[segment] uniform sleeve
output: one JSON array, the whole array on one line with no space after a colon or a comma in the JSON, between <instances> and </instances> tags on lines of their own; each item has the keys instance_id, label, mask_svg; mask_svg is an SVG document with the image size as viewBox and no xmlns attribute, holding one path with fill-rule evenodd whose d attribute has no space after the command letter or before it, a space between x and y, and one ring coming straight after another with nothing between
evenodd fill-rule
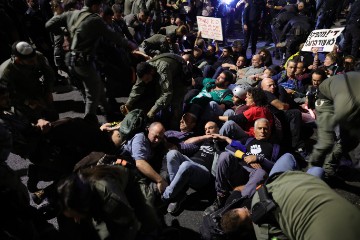
<instances>
[{"instance_id":1,"label":"uniform sleeve","mask_svg":"<svg viewBox=\"0 0 360 240\"><path fill-rule=\"evenodd\" d=\"M103 235L109 234L113 237L117 239L123 239L130 240L134 239L140 227L140 223L138 221L136 217L133 209L130 205L124 192L128 176L125 172L122 175L123 180L120 184L120 181L103 180L99 180L94 183L96 189L102 202L103 219L106 225L107 231L102 231L103 227L103 223L98 221L94 221L94 225L96 229L103 233L102 237L106 237Z\"/></svg>"},{"instance_id":2,"label":"uniform sleeve","mask_svg":"<svg viewBox=\"0 0 360 240\"><path fill-rule=\"evenodd\" d=\"M324 160L327 153L330 152L334 144L334 129L335 125L334 120L334 108L332 102L328 100L322 99L318 99L316 103L316 107L317 117L316 121L317 125L317 142L313 149L313 150L309 159L310 164L317 166L321 166Z\"/></svg>"},{"instance_id":3,"label":"uniform sleeve","mask_svg":"<svg viewBox=\"0 0 360 240\"><path fill-rule=\"evenodd\" d=\"M173 78L170 65L169 64L165 62L161 62L157 67L157 71L160 75L159 84L161 89L161 93L159 98L156 101L154 105L151 109L150 111L156 114L159 110L163 109L170 104L173 94L173 87L172 82Z\"/></svg>"},{"instance_id":4,"label":"uniform sleeve","mask_svg":"<svg viewBox=\"0 0 360 240\"><path fill-rule=\"evenodd\" d=\"M138 100L145 90L145 84L142 80L138 78L136 82L133 86L130 93L129 97L126 103L126 104L130 109L134 104L137 100Z\"/></svg>"},{"instance_id":5,"label":"uniform sleeve","mask_svg":"<svg viewBox=\"0 0 360 240\"><path fill-rule=\"evenodd\" d=\"M335 125L334 120L334 108L332 102L328 100L322 99L318 99L316 102L316 109L317 117L316 121L317 129L317 142L314 147L309 159L310 164L317 166L322 166L326 155L331 149L334 144L334 129Z\"/></svg>"},{"instance_id":6,"label":"uniform sleeve","mask_svg":"<svg viewBox=\"0 0 360 240\"><path fill-rule=\"evenodd\" d=\"M72 12L67 12L69 13L64 13L60 15L56 15L50 19L46 22L45 27L48 31L53 33L57 35L61 35L63 32L61 28L62 27L67 27L67 19L71 13Z\"/></svg>"}]
</instances>

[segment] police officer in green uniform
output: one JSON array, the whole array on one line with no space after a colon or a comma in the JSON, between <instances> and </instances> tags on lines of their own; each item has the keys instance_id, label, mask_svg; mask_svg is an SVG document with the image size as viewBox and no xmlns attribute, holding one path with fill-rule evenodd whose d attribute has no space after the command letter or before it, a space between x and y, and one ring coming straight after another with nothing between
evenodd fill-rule
<instances>
[{"instance_id":1,"label":"police officer in green uniform","mask_svg":"<svg viewBox=\"0 0 360 240\"><path fill-rule=\"evenodd\" d=\"M346 137L352 137L351 142L355 148L360 139L360 95L354 93L358 93L360 89L360 72L349 72L344 75L336 75L329 78L320 84L319 89L320 93L319 98L315 103L317 116L316 122L318 127L317 132L317 143L313 148L313 150L308 160L310 166L317 166L324 167L326 173L329 173L336 164L336 158L331 158L331 162L324 158L331 150L334 154L338 144L335 145L334 132L335 127L338 125L347 132L348 136ZM350 148L349 143L347 144L342 144L342 147ZM349 139L341 139L342 141Z\"/></svg>"},{"instance_id":2,"label":"police officer in green uniform","mask_svg":"<svg viewBox=\"0 0 360 240\"><path fill-rule=\"evenodd\" d=\"M178 124L181 118L183 97L185 96L186 86L184 83L182 66L187 62L179 55L168 53L164 53L146 62L139 63L137 67L137 80L131 91L128 99L125 105L122 105L120 109L122 113L126 114L130 109L140 108L144 101L149 101L149 99L142 99L142 96L150 84L150 82L155 83L155 93L150 93L155 96L155 103L151 102L153 105L150 110L146 109L148 118L154 118L157 113L161 110L167 111L171 107L170 128L175 130L178 128Z\"/></svg>"},{"instance_id":3,"label":"police officer in green uniform","mask_svg":"<svg viewBox=\"0 0 360 240\"><path fill-rule=\"evenodd\" d=\"M264 215L265 219L261 224L253 224L252 220L256 211L254 208L255 204L259 203L259 196L257 192L252 199L252 214L247 208L238 208L230 211L223 216L223 219L229 217L234 221L225 223L224 219L221 226L225 231L234 230L241 228L245 231L254 227L257 240L280 239L305 240L316 240L320 239L333 240L343 239L344 240L355 240L360 238L360 228L357 226L360 221L360 210L355 206L334 191L323 181L318 178L307 173L296 171L288 171L278 175L274 174L274 179L266 185L270 197L275 204L275 208Z\"/></svg>"},{"instance_id":4,"label":"police officer in green uniform","mask_svg":"<svg viewBox=\"0 0 360 240\"><path fill-rule=\"evenodd\" d=\"M152 57L159 54L164 53L172 53L179 54L179 48L176 44L170 37L160 34L155 34L149 38L146 39L141 43L140 48L148 55Z\"/></svg>"},{"instance_id":5,"label":"police officer in green uniform","mask_svg":"<svg viewBox=\"0 0 360 240\"><path fill-rule=\"evenodd\" d=\"M22 41L20 42L15 42L12 47L12 57L0 65L0 84L8 89L10 94L11 102L14 107L15 113L25 118L32 123L36 123L38 119L42 118L50 121L54 121L58 119L58 114L53 105L53 98L52 93L55 80L55 74L44 55L42 53L38 52L27 42Z\"/></svg>"},{"instance_id":6,"label":"police officer in green uniform","mask_svg":"<svg viewBox=\"0 0 360 240\"><path fill-rule=\"evenodd\" d=\"M84 0L85 5L83 9L66 12L60 15L55 16L46 23L46 27L50 32L58 33L61 31L61 27L65 27L69 32L72 39L71 46L71 59L70 64L75 74L83 83L85 90L86 103L85 114L96 114L96 110L99 104L103 104L106 111L106 102L104 88L102 84L101 79L95 67L96 52L99 41L102 37L120 45L127 45L127 41L118 33L116 33L109 29L98 14L99 12L102 1L100 0Z\"/></svg>"}]
</instances>

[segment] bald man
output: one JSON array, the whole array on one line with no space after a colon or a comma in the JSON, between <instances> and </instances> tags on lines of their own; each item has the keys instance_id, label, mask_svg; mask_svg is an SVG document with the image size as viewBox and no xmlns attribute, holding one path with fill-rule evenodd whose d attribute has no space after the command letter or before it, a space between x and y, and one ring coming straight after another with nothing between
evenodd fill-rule
<instances>
[{"instance_id":1,"label":"bald man","mask_svg":"<svg viewBox=\"0 0 360 240\"><path fill-rule=\"evenodd\" d=\"M274 80L270 78L264 78L261 82L261 88L264 90L267 97L271 112L281 121L283 127L284 135L284 143L291 143L291 148L297 152L303 157L306 157L305 147L305 143L301 138L300 131L302 118L300 110L296 109L291 109L291 101L289 100L289 96L286 92L282 86L278 87Z\"/></svg>"}]
</instances>

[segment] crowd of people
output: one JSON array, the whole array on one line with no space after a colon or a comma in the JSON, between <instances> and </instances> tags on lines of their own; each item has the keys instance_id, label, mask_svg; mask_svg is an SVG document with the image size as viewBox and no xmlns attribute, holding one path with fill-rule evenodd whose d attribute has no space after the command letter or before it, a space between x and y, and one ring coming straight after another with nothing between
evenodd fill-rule
<instances>
[{"instance_id":1,"label":"crowd of people","mask_svg":"<svg viewBox=\"0 0 360 240\"><path fill-rule=\"evenodd\" d=\"M341 179L338 172L341 161L351 161L348 153L360 144L360 97L356 93L360 88L360 0L298 0L242 0L235 2L208 0L83 0L10 0L0 2L0 158L0 210L0 239L159 239L165 227L163 214L180 214L187 199L189 188L202 193L209 202L203 216L210 216L240 199L245 199L242 205L228 211L222 217L219 229L230 238L246 233L246 239L359 239L360 210L334 192L328 185ZM347 20L341 39L328 54L315 47L310 53L301 50L311 30L332 28L334 21L345 16ZM82 94L84 101L84 117L59 119L59 113L53 98L53 93L58 86L73 86ZM205 39L197 29L196 16L221 18L223 41ZM10 152L31 160L26 188L6 164ZM259 204L275 203L271 209L258 222ZM243 41L239 39L229 43L236 26L243 32ZM260 36L267 46L274 44L275 50L256 48ZM44 179L54 181L49 187L39 189L39 181ZM259 189L270 192L270 199L265 203ZM58 230L45 220L58 218ZM105 116L107 123L100 123L96 116L100 113ZM358 155L349 166L359 168ZM125 104L117 102L118 97L127 97ZM30 206L29 191L37 208ZM251 56L246 53L250 44Z\"/></svg>"}]
</instances>

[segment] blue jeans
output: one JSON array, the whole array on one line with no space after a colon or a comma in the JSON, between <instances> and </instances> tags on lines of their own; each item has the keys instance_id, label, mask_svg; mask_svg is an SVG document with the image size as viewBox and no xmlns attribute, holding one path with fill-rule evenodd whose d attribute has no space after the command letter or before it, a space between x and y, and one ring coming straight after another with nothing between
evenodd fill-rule
<instances>
[{"instance_id":1,"label":"blue jeans","mask_svg":"<svg viewBox=\"0 0 360 240\"><path fill-rule=\"evenodd\" d=\"M255 193L258 183L265 179L267 175L266 171L263 169L255 169L247 166L243 166L239 164L239 160L230 153L226 152L222 152L218 159L218 164L216 172L215 188L218 195L225 196L229 194L236 186L246 185L242 191L242 196L251 196Z\"/></svg>"},{"instance_id":2,"label":"blue jeans","mask_svg":"<svg viewBox=\"0 0 360 240\"><path fill-rule=\"evenodd\" d=\"M224 123L219 132L221 134L219 135L227 136L232 139L240 140L244 138L248 138L249 136L240 126L233 121L231 120L229 120Z\"/></svg>"},{"instance_id":3,"label":"blue jeans","mask_svg":"<svg viewBox=\"0 0 360 240\"><path fill-rule=\"evenodd\" d=\"M289 153L286 153L280 157L275 163L269 175L270 176L276 173L281 172L292 171L298 169L296 161L293 155ZM312 167L307 170L307 173L317 177L322 178L324 174L324 170L320 167Z\"/></svg>"},{"instance_id":4,"label":"blue jeans","mask_svg":"<svg viewBox=\"0 0 360 240\"><path fill-rule=\"evenodd\" d=\"M210 173L208 169L204 166L193 161L188 157L182 154L176 150L170 150L166 156L168 172L169 172L170 184L165 190L162 196L165 200L173 199L177 197L181 192L186 191L188 186L190 186L195 189L198 189L204 186L209 182L210 178Z\"/></svg>"}]
</instances>

